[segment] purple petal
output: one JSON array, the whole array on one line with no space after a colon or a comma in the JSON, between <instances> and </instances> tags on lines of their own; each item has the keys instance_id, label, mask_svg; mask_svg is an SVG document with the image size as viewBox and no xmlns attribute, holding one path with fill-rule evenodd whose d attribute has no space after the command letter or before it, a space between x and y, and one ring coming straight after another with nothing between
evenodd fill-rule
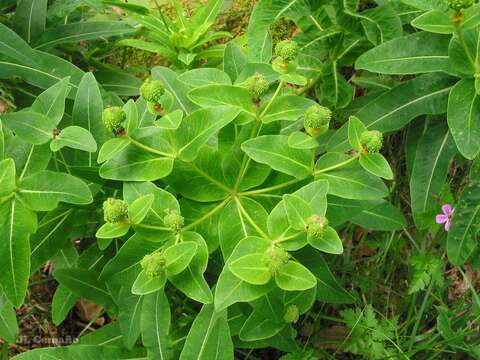
<instances>
[{"instance_id":1,"label":"purple petal","mask_svg":"<svg viewBox=\"0 0 480 360\"><path fill-rule=\"evenodd\" d=\"M440 214L436 216L436 223L439 224L443 224L448 222L448 216L443 214Z\"/></svg>"},{"instance_id":2,"label":"purple petal","mask_svg":"<svg viewBox=\"0 0 480 360\"><path fill-rule=\"evenodd\" d=\"M444 227L445 231L449 232L448 231L450 230L451 222L449 219L447 222L446 221Z\"/></svg>"},{"instance_id":3,"label":"purple petal","mask_svg":"<svg viewBox=\"0 0 480 360\"><path fill-rule=\"evenodd\" d=\"M451 205L449 204L444 204L442 207L442 211L445 215L449 216L451 215L453 211Z\"/></svg>"}]
</instances>

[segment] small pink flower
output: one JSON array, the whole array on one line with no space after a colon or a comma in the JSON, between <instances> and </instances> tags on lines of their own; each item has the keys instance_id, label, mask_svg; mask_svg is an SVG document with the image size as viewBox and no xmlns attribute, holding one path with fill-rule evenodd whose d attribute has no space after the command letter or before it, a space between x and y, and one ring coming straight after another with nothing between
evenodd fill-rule
<instances>
[{"instance_id":1,"label":"small pink flower","mask_svg":"<svg viewBox=\"0 0 480 360\"><path fill-rule=\"evenodd\" d=\"M442 206L442 210L443 214L440 214L436 215L436 223L439 224L444 224L444 227L445 231L449 231L451 224L453 214L455 209L452 208L450 204L445 204L443 205Z\"/></svg>"}]
</instances>

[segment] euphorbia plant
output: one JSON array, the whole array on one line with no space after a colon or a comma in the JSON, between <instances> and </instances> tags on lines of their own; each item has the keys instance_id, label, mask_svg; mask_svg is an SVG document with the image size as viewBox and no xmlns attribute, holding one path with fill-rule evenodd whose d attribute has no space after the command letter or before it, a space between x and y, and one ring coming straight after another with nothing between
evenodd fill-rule
<instances>
[{"instance_id":1,"label":"euphorbia plant","mask_svg":"<svg viewBox=\"0 0 480 360\"><path fill-rule=\"evenodd\" d=\"M88 125L93 135L84 128L81 133L102 145L99 151L86 158L75 149L62 155L58 169L76 173L91 182L96 204L104 206L97 218L96 242L90 245L84 256L103 259L86 263L82 256L69 263L57 261L54 275L61 285L56 293L52 311L56 322L62 322L76 298L84 297L102 306L115 321L106 327L123 339L112 346L101 345L93 338L87 343L60 349L39 350L18 358L46 354L87 354L91 351L110 351L115 354L149 354L151 358L210 359L233 359L233 348L276 347L284 351L296 351L294 324L300 316L310 309L315 299L337 303L351 303L355 298L340 287L331 273L322 254L342 255L343 245L338 231L347 220L380 230L392 230L404 226L403 217L384 198L389 192L380 177L393 179L389 165L380 153L383 135L377 131L368 131L359 118L349 119L349 152L335 152L335 130L328 129L333 115L329 109L295 92L306 81L295 71L296 44L289 41L277 47L274 65L250 63L237 73L211 69L196 69L179 75L164 67L156 67L140 89L142 96L123 105L117 100L103 109L96 107ZM16 190L11 179L13 195L8 195L4 203L17 199L34 210L51 210L59 201L85 204L92 201L85 185L80 181L70 197L57 195L51 206L33 206L36 199L24 199L25 179ZM200 312L186 310L195 319L188 329L178 324L178 313L170 313L170 296L188 298ZM86 103L79 90L73 109L87 109L88 103L101 104L100 92L91 75L86 74L80 86L95 95ZM25 136L25 141L39 141L23 134L20 120L33 115L29 112L18 112L2 118L14 138ZM48 142L57 122L48 128L38 120L42 143ZM84 150L86 140L74 137L63 145ZM59 250L52 241L45 250L51 257ZM65 80L45 92L49 94L65 88ZM22 297L12 297L8 287L5 293L17 307ZM244 59L228 58L239 54L226 53L224 64ZM62 251L76 253L71 244L65 244ZM70 182L55 185L62 194ZM64 90L55 104L62 104L66 94ZM374 220L380 215L388 220L379 223ZM57 141L68 127L53 136ZM73 176L61 173L63 178L73 181ZM24 293L26 280L24 276L21 280ZM14 160L4 160L13 168ZM45 166L56 166L46 161Z\"/></svg>"}]
</instances>

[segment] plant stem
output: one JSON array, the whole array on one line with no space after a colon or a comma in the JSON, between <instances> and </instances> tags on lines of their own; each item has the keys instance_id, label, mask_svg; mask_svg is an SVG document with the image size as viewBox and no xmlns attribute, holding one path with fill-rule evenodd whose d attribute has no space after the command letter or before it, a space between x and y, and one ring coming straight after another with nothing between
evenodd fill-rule
<instances>
[{"instance_id":1,"label":"plant stem","mask_svg":"<svg viewBox=\"0 0 480 360\"><path fill-rule=\"evenodd\" d=\"M203 216L192 223L183 228L183 231L187 231L193 228L207 219L223 208L229 200L229 198L227 198L214 208Z\"/></svg>"},{"instance_id":2,"label":"plant stem","mask_svg":"<svg viewBox=\"0 0 480 360\"><path fill-rule=\"evenodd\" d=\"M252 190L240 193L238 194L244 196L253 195L271 192L288 186L293 185L304 180L305 179L292 179L292 180L279 184L265 188L254 190Z\"/></svg>"},{"instance_id":3,"label":"plant stem","mask_svg":"<svg viewBox=\"0 0 480 360\"><path fill-rule=\"evenodd\" d=\"M429 299L431 292L433 288L434 282L435 281L431 280L426 292L420 308L419 314L417 314L417 319L412 330L412 332L410 336L408 351L412 351L411 350L415 341L415 337L416 337L419 326L424 314L428 299Z\"/></svg>"},{"instance_id":4,"label":"plant stem","mask_svg":"<svg viewBox=\"0 0 480 360\"><path fill-rule=\"evenodd\" d=\"M130 139L131 143L140 148L148 152L163 156L171 158L173 158L175 157L171 154L166 153L162 152L150 147L143 144L131 138Z\"/></svg>"},{"instance_id":5,"label":"plant stem","mask_svg":"<svg viewBox=\"0 0 480 360\"><path fill-rule=\"evenodd\" d=\"M326 168L322 169L319 170L314 172L314 176L323 173L340 168L350 163L359 158L359 153L357 153L357 154L344 161Z\"/></svg>"}]
</instances>

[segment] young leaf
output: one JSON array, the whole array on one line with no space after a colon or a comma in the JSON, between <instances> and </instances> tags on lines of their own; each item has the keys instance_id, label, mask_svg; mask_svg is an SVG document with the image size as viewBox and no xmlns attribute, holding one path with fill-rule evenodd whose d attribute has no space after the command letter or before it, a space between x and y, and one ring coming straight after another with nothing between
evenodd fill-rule
<instances>
[{"instance_id":1,"label":"young leaf","mask_svg":"<svg viewBox=\"0 0 480 360\"><path fill-rule=\"evenodd\" d=\"M287 263L280 267L275 276L275 281L279 288L288 291L300 291L310 289L316 285L316 278L309 270L299 263L295 261L288 261Z\"/></svg>"},{"instance_id":2,"label":"young leaf","mask_svg":"<svg viewBox=\"0 0 480 360\"><path fill-rule=\"evenodd\" d=\"M225 47L223 63L223 71L228 74L232 82L235 82L244 68L247 63L246 57L239 46L233 42L229 42Z\"/></svg>"},{"instance_id":3,"label":"young leaf","mask_svg":"<svg viewBox=\"0 0 480 360\"><path fill-rule=\"evenodd\" d=\"M381 177L388 180L392 180L394 176L389 164L387 160L379 153L369 153L365 154L361 153L359 158L359 162L362 167L374 175Z\"/></svg>"},{"instance_id":4,"label":"young leaf","mask_svg":"<svg viewBox=\"0 0 480 360\"><path fill-rule=\"evenodd\" d=\"M97 145L91 133L87 130L81 127L75 126L69 126L61 131L61 133L51 141L50 146L51 150L55 152L65 147L76 149L88 152L97 152Z\"/></svg>"},{"instance_id":5,"label":"young leaf","mask_svg":"<svg viewBox=\"0 0 480 360\"><path fill-rule=\"evenodd\" d=\"M232 273L240 279L250 284L257 285L262 285L266 284L270 281L271 277L271 272L267 265L265 265L264 254L260 253L255 253L243 256L233 261L229 264L229 268Z\"/></svg>"},{"instance_id":6,"label":"young leaf","mask_svg":"<svg viewBox=\"0 0 480 360\"><path fill-rule=\"evenodd\" d=\"M130 228L130 224L126 223L105 223L98 229L95 235L97 239L112 239L121 237L127 234L127 233Z\"/></svg>"},{"instance_id":7,"label":"young leaf","mask_svg":"<svg viewBox=\"0 0 480 360\"><path fill-rule=\"evenodd\" d=\"M53 130L55 126L55 121L41 113L30 111L20 111L1 115L1 118L4 125L12 130L23 140L34 145L40 145L47 142L53 138Z\"/></svg>"},{"instance_id":8,"label":"young leaf","mask_svg":"<svg viewBox=\"0 0 480 360\"><path fill-rule=\"evenodd\" d=\"M367 129L360 119L359 119L355 116L350 116L348 123L348 137L349 143L352 147L354 149L358 151L360 151L361 145L360 138L362 133L367 130Z\"/></svg>"},{"instance_id":9,"label":"young leaf","mask_svg":"<svg viewBox=\"0 0 480 360\"><path fill-rule=\"evenodd\" d=\"M333 254L343 254L343 246L342 242L337 233L332 227L329 226L324 229L321 237L314 237L310 236L307 238L310 245L319 250L326 253Z\"/></svg>"},{"instance_id":10,"label":"young leaf","mask_svg":"<svg viewBox=\"0 0 480 360\"><path fill-rule=\"evenodd\" d=\"M165 250L164 254L166 262L166 269L168 275L176 275L182 272L188 266L195 255L198 248L197 243L187 241L169 247Z\"/></svg>"},{"instance_id":11,"label":"young leaf","mask_svg":"<svg viewBox=\"0 0 480 360\"><path fill-rule=\"evenodd\" d=\"M301 198L295 195L289 194L285 194L283 197L283 202L287 216L289 224L293 229L301 231L306 229L307 225L306 220L314 213L308 203Z\"/></svg>"},{"instance_id":12,"label":"young leaf","mask_svg":"<svg viewBox=\"0 0 480 360\"><path fill-rule=\"evenodd\" d=\"M38 96L35 100L31 107L32 111L43 114L52 121L55 126L59 124L64 114L65 108L65 101L69 92L70 77L66 77L54 85L50 87Z\"/></svg>"},{"instance_id":13,"label":"young leaf","mask_svg":"<svg viewBox=\"0 0 480 360\"><path fill-rule=\"evenodd\" d=\"M129 205L128 212L128 216L130 224L138 224L142 222L146 216L152 205L154 200L154 194L148 194L138 198Z\"/></svg>"},{"instance_id":14,"label":"young leaf","mask_svg":"<svg viewBox=\"0 0 480 360\"><path fill-rule=\"evenodd\" d=\"M160 276L153 277L146 275L143 269L138 275L132 287L131 292L136 295L145 295L150 294L162 289L165 285L167 279L164 271Z\"/></svg>"}]
</instances>

